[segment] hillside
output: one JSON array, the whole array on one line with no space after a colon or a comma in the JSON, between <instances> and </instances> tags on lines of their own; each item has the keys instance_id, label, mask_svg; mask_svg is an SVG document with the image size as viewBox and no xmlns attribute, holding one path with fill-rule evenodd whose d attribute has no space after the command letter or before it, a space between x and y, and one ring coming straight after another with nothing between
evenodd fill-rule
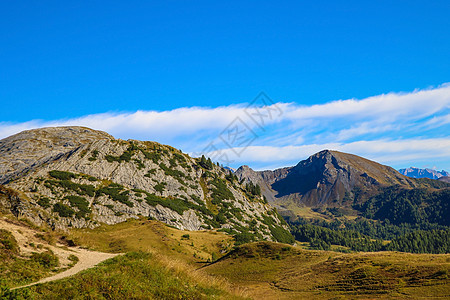
<instances>
[{"instance_id":1,"label":"hillside","mask_svg":"<svg viewBox=\"0 0 450 300\"><path fill-rule=\"evenodd\" d=\"M114 224L142 216L154 218L177 228L190 230L217 229L242 236L245 240L260 239L279 240L287 231L283 220L271 206L266 204L262 196L251 192L226 170L205 159L193 158L172 147L154 142L116 139L106 133L82 127L56 127L25 131L0 141L0 194L0 207L6 211L10 211L19 218L26 218L38 225L46 225L53 229L96 227L102 223Z\"/></svg>"},{"instance_id":2,"label":"hillside","mask_svg":"<svg viewBox=\"0 0 450 300\"><path fill-rule=\"evenodd\" d=\"M443 176L442 178L441 176L438 180L443 182L450 183L450 176Z\"/></svg>"},{"instance_id":3,"label":"hillside","mask_svg":"<svg viewBox=\"0 0 450 300\"><path fill-rule=\"evenodd\" d=\"M25 299L73 299L90 297L97 299L121 299L126 298L149 299L329 299L337 298L366 299L390 299L403 298L412 299L448 297L450 263L448 254L411 254L391 252L375 253L344 253L325 251L305 250L303 244L293 247L286 244L267 242L252 243L233 247L233 239L224 233L209 231L182 231L153 220L142 217L113 225L101 225L96 228L71 229L69 233L43 232L46 237L50 235L58 241L65 240L96 251L125 254L109 260L94 268L61 280L19 289L12 292L2 289L0 296L16 296L26 295ZM21 231L25 232L31 230L22 226ZM8 286L15 286L13 281Z\"/></svg>"},{"instance_id":4,"label":"hillside","mask_svg":"<svg viewBox=\"0 0 450 300\"><path fill-rule=\"evenodd\" d=\"M222 278L210 276L198 269L198 264L204 265L214 257L219 257L230 250L233 244L233 239L224 233L209 231L180 231L161 222L141 217L137 220L133 219L114 225L102 225L94 229L73 229L68 232L46 231L36 227L25 221L20 221L10 214L0 214L0 299L68 299L89 297L99 299L125 299L129 298L148 299L247 299L244 292L237 287L232 287Z\"/></svg>"},{"instance_id":5,"label":"hillside","mask_svg":"<svg viewBox=\"0 0 450 300\"><path fill-rule=\"evenodd\" d=\"M450 272L449 255L410 254L390 252L376 253L357 253L345 254L333 252L304 250L286 245L265 242L242 245L215 263L204 268L208 273L224 277L234 284L245 287L252 298L257 299L423 299L450 298L448 273Z\"/></svg>"}]
</instances>

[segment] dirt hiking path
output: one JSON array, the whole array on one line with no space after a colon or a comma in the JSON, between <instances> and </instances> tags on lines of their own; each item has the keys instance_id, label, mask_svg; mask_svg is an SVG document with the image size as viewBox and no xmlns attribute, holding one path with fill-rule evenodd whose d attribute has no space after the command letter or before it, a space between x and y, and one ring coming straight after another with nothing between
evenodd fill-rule
<instances>
[{"instance_id":1,"label":"dirt hiking path","mask_svg":"<svg viewBox=\"0 0 450 300\"><path fill-rule=\"evenodd\" d=\"M118 254L105 253L101 252L90 251L83 249L78 248L74 249L74 253L70 253L76 255L79 259L75 266L67 270L52 276L44 278L36 282L26 285L18 287L12 289L17 289L47 282L54 281L68 277L76 274L84 270L91 268L100 263L110 258L117 256Z\"/></svg>"},{"instance_id":2,"label":"dirt hiking path","mask_svg":"<svg viewBox=\"0 0 450 300\"><path fill-rule=\"evenodd\" d=\"M17 224L13 221L0 217L0 229L4 229L10 231L17 241L20 248L21 255L29 255L33 252L39 252L46 251L46 249L53 251L55 255L57 255L60 261L61 267L66 267L72 262L67 258L71 255L74 255L78 257L78 262L71 268L62 272L49 277L44 278L36 282L10 289L12 290L61 279L74 275L84 270L91 268L100 263L119 254L106 253L88 250L77 247L65 247L64 245L56 243L55 247L43 241L36 236L40 231L21 225ZM31 243L44 245L43 249L37 249L30 246Z\"/></svg>"}]
</instances>

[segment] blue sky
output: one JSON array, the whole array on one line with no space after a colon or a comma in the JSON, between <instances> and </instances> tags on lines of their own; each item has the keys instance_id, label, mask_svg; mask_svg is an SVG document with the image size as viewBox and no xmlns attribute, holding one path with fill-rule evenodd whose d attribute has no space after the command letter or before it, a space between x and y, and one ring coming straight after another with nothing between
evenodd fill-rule
<instances>
[{"instance_id":1,"label":"blue sky","mask_svg":"<svg viewBox=\"0 0 450 300\"><path fill-rule=\"evenodd\" d=\"M0 98L4 108L0 112L0 138L24 129L53 125L86 125L109 132L117 137L154 140L170 144L191 153L199 153L219 137L238 116L257 137L245 150L231 159L233 167L245 163L259 169L293 164L324 147L355 153L397 167L424 166L450 170L449 121L450 92L446 83L450 81L450 1L312 1L127 1L93 1L81 3L66 3L59 1L26 1L18 3L5 1L0 4ZM260 127L245 113L245 108L262 90L267 94L281 113ZM222 151L231 151L220 138ZM377 109L379 104L387 109Z\"/></svg>"}]
</instances>

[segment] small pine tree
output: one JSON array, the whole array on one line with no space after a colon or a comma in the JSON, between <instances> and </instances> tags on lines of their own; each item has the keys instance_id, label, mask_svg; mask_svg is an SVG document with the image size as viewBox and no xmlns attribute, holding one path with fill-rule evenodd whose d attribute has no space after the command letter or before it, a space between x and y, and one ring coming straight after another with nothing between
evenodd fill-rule
<instances>
[{"instance_id":1,"label":"small pine tree","mask_svg":"<svg viewBox=\"0 0 450 300\"><path fill-rule=\"evenodd\" d=\"M200 161L200 165L202 166L206 166L207 162L205 157L206 156L202 155Z\"/></svg>"},{"instance_id":2,"label":"small pine tree","mask_svg":"<svg viewBox=\"0 0 450 300\"><path fill-rule=\"evenodd\" d=\"M207 167L208 169L212 169L213 168L213 164L210 158L208 158L207 161Z\"/></svg>"}]
</instances>

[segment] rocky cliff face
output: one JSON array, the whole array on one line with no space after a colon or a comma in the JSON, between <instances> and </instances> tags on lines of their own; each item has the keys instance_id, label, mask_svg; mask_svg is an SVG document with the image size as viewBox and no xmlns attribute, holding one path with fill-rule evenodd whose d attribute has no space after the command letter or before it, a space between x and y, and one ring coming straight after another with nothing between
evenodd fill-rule
<instances>
[{"instance_id":1,"label":"rocky cliff face","mask_svg":"<svg viewBox=\"0 0 450 300\"><path fill-rule=\"evenodd\" d=\"M87 227L94 227L101 223L113 224L141 216L146 216L154 218L181 229L196 230L208 228L220 229L231 233L246 232L252 233L260 239L273 239L272 231L276 228L286 228L282 220L271 206L265 203L262 196L252 194L227 170L213 164L206 165L201 163L200 159L193 158L172 147L156 143L133 140L127 141L116 139L106 133L81 127L58 127L26 131L7 138L0 141L0 182L3 186L2 206L16 214L27 218L38 224L47 224L54 228Z\"/></svg>"},{"instance_id":2,"label":"rocky cliff face","mask_svg":"<svg viewBox=\"0 0 450 300\"><path fill-rule=\"evenodd\" d=\"M345 207L349 208L364 201L380 192L383 187L396 185L408 188L423 187L425 183L417 181L402 175L394 169L354 155L334 151L324 150L300 162L296 166L270 171L255 172L245 165L236 171L238 178L252 181L259 184L264 194L270 203L281 208L286 208L288 204L295 207L326 208L340 208Z\"/></svg>"}]
</instances>

